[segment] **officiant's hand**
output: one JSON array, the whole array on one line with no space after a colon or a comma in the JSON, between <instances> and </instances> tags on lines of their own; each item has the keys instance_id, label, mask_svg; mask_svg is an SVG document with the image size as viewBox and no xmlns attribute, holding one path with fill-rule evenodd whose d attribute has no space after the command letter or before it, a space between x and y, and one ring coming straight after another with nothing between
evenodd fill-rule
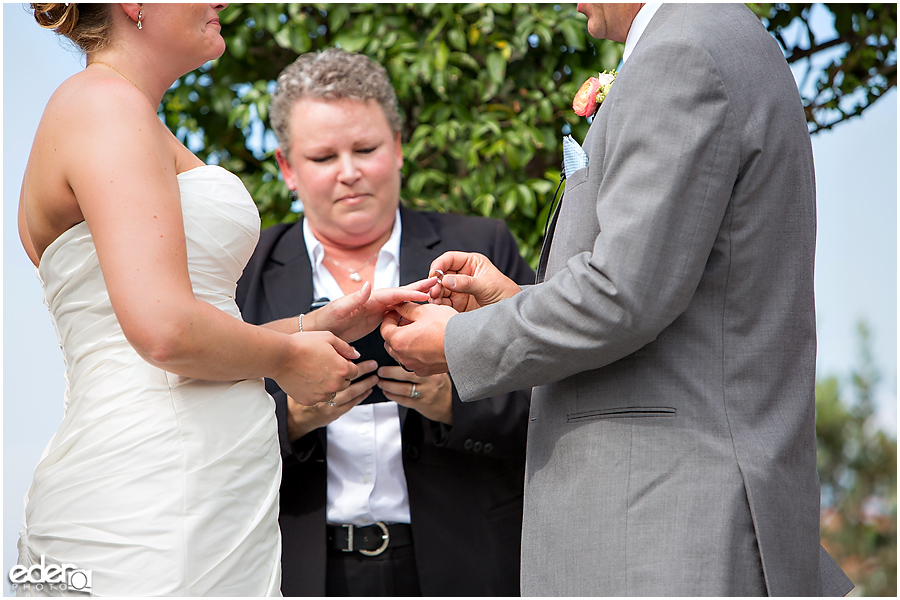
<instances>
[{"instance_id":1,"label":"officiant's hand","mask_svg":"<svg viewBox=\"0 0 900 600\"><path fill-rule=\"evenodd\" d=\"M430 273L438 276L439 282L429 291L434 303L449 305L459 312L468 312L513 296L521 291L520 287L493 265L489 259L482 254L451 251L443 254L432 262Z\"/></svg>"},{"instance_id":2,"label":"officiant's hand","mask_svg":"<svg viewBox=\"0 0 900 600\"><path fill-rule=\"evenodd\" d=\"M449 377L446 373L423 377L417 375L397 366L387 366L379 368L378 373L380 379L377 385L388 399L408 408L415 410L429 420L449 425L453 424L452 399L452 385Z\"/></svg>"},{"instance_id":3,"label":"officiant's hand","mask_svg":"<svg viewBox=\"0 0 900 600\"><path fill-rule=\"evenodd\" d=\"M416 304L409 303L398 306L384 317L380 331L385 341L385 349L404 367L415 372L419 376L425 376L448 372L448 367L444 353L444 334L447 322L458 313L453 307L434 304Z\"/></svg>"},{"instance_id":4,"label":"officiant's hand","mask_svg":"<svg viewBox=\"0 0 900 600\"><path fill-rule=\"evenodd\" d=\"M374 375L356 381L344 390L336 394L334 401L334 406L324 402L309 406L298 403L293 397L288 396L287 411L287 421L289 438L292 442L318 428L326 426L350 410L368 397L379 380L379 376ZM375 360L359 362L359 376L374 372L378 366Z\"/></svg>"},{"instance_id":5,"label":"officiant's hand","mask_svg":"<svg viewBox=\"0 0 900 600\"><path fill-rule=\"evenodd\" d=\"M347 342L355 341L373 331L381 322L384 315L395 306L404 302L425 302L429 300L428 291L436 284L437 279L432 277L402 287L377 289L373 293L371 284L367 281L360 290L333 301L318 309L303 315L303 331L330 331Z\"/></svg>"}]
</instances>

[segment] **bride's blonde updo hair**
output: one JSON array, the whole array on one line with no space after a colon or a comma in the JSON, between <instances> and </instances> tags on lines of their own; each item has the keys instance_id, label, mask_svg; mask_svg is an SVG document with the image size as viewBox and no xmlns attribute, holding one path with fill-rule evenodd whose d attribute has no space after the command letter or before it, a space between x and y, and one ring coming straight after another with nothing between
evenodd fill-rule
<instances>
[{"instance_id":1,"label":"bride's blonde updo hair","mask_svg":"<svg viewBox=\"0 0 900 600\"><path fill-rule=\"evenodd\" d=\"M111 27L110 4L96 3L31 3L34 14L34 18L41 27L53 30L58 34L66 36L88 54L98 51L108 44Z\"/></svg>"}]
</instances>

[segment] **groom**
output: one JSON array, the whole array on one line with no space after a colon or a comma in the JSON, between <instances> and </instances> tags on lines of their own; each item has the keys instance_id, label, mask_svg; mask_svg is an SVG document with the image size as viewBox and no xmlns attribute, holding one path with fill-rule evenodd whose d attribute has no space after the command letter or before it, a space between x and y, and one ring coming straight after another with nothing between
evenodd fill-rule
<instances>
[{"instance_id":1,"label":"groom","mask_svg":"<svg viewBox=\"0 0 900 600\"><path fill-rule=\"evenodd\" d=\"M819 544L819 485L816 468L814 385L816 348L813 278L815 242L815 190L811 145L796 84L777 44L744 5L579 4L591 36L625 42L624 62L584 141L589 166L568 174L566 190L545 246L537 284L521 291L481 256L450 252L432 264L446 273L442 291L453 306L407 305L384 322L381 333L400 362L422 374L449 369L464 401L534 385L528 437L522 567L522 596L621 595L844 595L853 586Z\"/></svg>"}]
</instances>

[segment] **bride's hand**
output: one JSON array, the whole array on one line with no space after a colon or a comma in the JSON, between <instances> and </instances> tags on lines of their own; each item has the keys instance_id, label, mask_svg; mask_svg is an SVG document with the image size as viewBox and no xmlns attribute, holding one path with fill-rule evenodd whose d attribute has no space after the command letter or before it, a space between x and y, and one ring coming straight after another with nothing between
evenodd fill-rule
<instances>
[{"instance_id":1,"label":"bride's hand","mask_svg":"<svg viewBox=\"0 0 900 600\"><path fill-rule=\"evenodd\" d=\"M291 353L280 373L273 377L280 387L299 404L308 405L333 401L338 393L347 388L358 375L359 367L351 361L359 358L359 353L346 342L329 332L304 332L291 335Z\"/></svg>"},{"instance_id":2,"label":"bride's hand","mask_svg":"<svg viewBox=\"0 0 900 600\"><path fill-rule=\"evenodd\" d=\"M426 291L431 289L437 282L436 278L430 278L400 287L379 289L372 292L370 283L366 282L359 291L347 295L303 316L303 331L330 331L342 339L351 342L363 337L379 326L385 313L403 302L427 302L430 298Z\"/></svg>"},{"instance_id":3,"label":"bride's hand","mask_svg":"<svg viewBox=\"0 0 900 600\"><path fill-rule=\"evenodd\" d=\"M374 386L379 382L379 376L373 375L355 382L335 396L333 407L328 403L321 403L311 406L303 405L295 401L292 396L288 396L287 417L288 435L292 442L314 430L326 426L356 406L370 395ZM372 360L358 363L360 376L373 372L378 366L377 361Z\"/></svg>"}]
</instances>

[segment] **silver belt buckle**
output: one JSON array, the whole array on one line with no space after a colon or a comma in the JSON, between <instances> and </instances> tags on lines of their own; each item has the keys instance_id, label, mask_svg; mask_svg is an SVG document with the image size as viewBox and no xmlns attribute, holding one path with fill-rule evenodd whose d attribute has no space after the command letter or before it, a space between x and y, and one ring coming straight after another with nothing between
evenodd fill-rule
<instances>
[{"instance_id":1,"label":"silver belt buckle","mask_svg":"<svg viewBox=\"0 0 900 600\"><path fill-rule=\"evenodd\" d=\"M342 524L342 528L343 527L348 529L348 546L346 549L342 549L343 552L353 552L353 537L354 525L350 524Z\"/></svg>"},{"instance_id":2,"label":"silver belt buckle","mask_svg":"<svg viewBox=\"0 0 900 600\"><path fill-rule=\"evenodd\" d=\"M368 556L377 556L383 553L387 549L390 540L389 531L386 525L382 522L377 522L375 523L383 532L382 538L383 542L381 546L373 550L367 550L359 549L358 551L362 554ZM351 528L350 533L351 549L352 551L352 525Z\"/></svg>"}]
</instances>

